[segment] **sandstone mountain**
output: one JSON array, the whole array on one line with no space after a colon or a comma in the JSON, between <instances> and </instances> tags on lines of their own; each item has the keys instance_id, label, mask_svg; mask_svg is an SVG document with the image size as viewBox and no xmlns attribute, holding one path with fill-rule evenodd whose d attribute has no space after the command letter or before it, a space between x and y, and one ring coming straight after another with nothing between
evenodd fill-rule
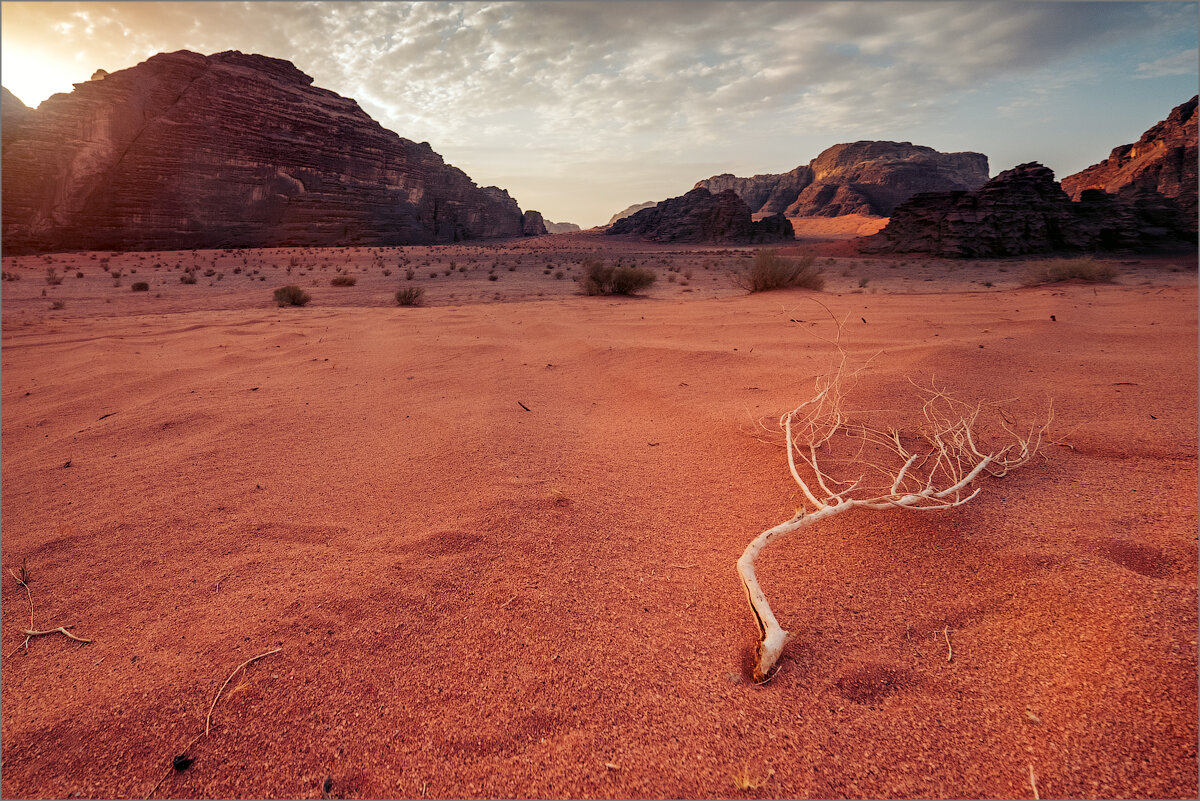
<instances>
[{"instance_id":1,"label":"sandstone mountain","mask_svg":"<svg viewBox=\"0 0 1200 801\"><path fill-rule=\"evenodd\" d=\"M757 222L752 221L749 206L731 189L714 194L703 188L696 188L682 196L669 199L620 219L609 226L606 233L612 235L633 234L647 240L662 242L701 242L758 243L795 240L791 224L781 215L776 215Z\"/></svg>"},{"instance_id":2,"label":"sandstone mountain","mask_svg":"<svg viewBox=\"0 0 1200 801\"><path fill-rule=\"evenodd\" d=\"M860 141L831 146L806 165L802 165L787 173L758 175L746 179L724 174L700 181L695 186L717 192L728 189L738 193L754 213L769 214L783 213L790 217L805 216L838 216L850 214L889 216L896 206L918 192L977 189L989 179L987 157L978 153L943 153L907 142Z\"/></svg>"},{"instance_id":3,"label":"sandstone mountain","mask_svg":"<svg viewBox=\"0 0 1200 801\"><path fill-rule=\"evenodd\" d=\"M1098 189L1112 195L1131 185L1156 191L1177 201L1195 229L1197 222L1198 158L1197 95L1171 111L1168 117L1145 132L1138 142L1114 148L1107 159L1062 180L1062 188L1076 201L1086 189Z\"/></svg>"},{"instance_id":4,"label":"sandstone mountain","mask_svg":"<svg viewBox=\"0 0 1200 801\"><path fill-rule=\"evenodd\" d=\"M522 232L524 236L540 236L548 233L547 227L540 213L536 211L530 210L524 213L522 220Z\"/></svg>"},{"instance_id":5,"label":"sandstone mountain","mask_svg":"<svg viewBox=\"0 0 1200 801\"><path fill-rule=\"evenodd\" d=\"M919 252L939 256L974 258L998 257L1061 252L1090 252L1100 250L1146 250L1186 247L1196 240L1177 204L1154 190L1129 184L1114 196L1094 189L1084 191L1079 202L1073 202L1056 181L1051 170L1037 163L1026 163L1004 172L976 191L954 191L917 194L895 209L886 228L876 234L858 241L866 252Z\"/></svg>"},{"instance_id":6,"label":"sandstone mountain","mask_svg":"<svg viewBox=\"0 0 1200 801\"><path fill-rule=\"evenodd\" d=\"M0 87L0 135L6 148L9 141L17 138L34 111L29 108L6 88Z\"/></svg>"},{"instance_id":7,"label":"sandstone mountain","mask_svg":"<svg viewBox=\"0 0 1200 801\"><path fill-rule=\"evenodd\" d=\"M627 217L637 212L645 209L652 208L656 205L656 201L649 201L632 205L621 211L613 215L606 225L610 226L619 220Z\"/></svg>"},{"instance_id":8,"label":"sandstone mountain","mask_svg":"<svg viewBox=\"0 0 1200 801\"><path fill-rule=\"evenodd\" d=\"M546 220L545 224L547 231L552 234L559 233L568 233L577 232L581 230L580 226L576 224L568 222L553 222Z\"/></svg>"},{"instance_id":9,"label":"sandstone mountain","mask_svg":"<svg viewBox=\"0 0 1200 801\"><path fill-rule=\"evenodd\" d=\"M5 252L81 249L168 249L302 245L395 245L523 235L526 221L516 201L498 187L478 187L464 172L444 162L428 143L417 144L381 127L352 100L312 85L312 79L287 61L233 51L207 56L183 51L156 55L134 67L76 84L74 92L52 96L32 112L4 93L3 186L3 246ZM9 117L24 115L10 138Z\"/></svg>"}]
</instances>

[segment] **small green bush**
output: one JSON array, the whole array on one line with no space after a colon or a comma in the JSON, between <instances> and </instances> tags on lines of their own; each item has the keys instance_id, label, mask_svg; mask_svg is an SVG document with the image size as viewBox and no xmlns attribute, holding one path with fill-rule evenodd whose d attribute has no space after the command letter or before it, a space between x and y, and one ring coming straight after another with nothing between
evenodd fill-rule
<instances>
[{"instance_id":1,"label":"small green bush","mask_svg":"<svg viewBox=\"0 0 1200 801\"><path fill-rule=\"evenodd\" d=\"M768 248L757 250L752 264L734 271L730 275L734 285L751 293L784 288L801 288L821 291L826 284L819 268L815 266L815 254L806 253L797 258L789 258L780 255L777 249Z\"/></svg>"},{"instance_id":2,"label":"small green bush","mask_svg":"<svg viewBox=\"0 0 1200 801\"><path fill-rule=\"evenodd\" d=\"M1118 272L1111 263L1099 262L1091 257L1057 259L1026 263L1022 285L1026 287L1075 280L1091 283L1100 283L1113 282Z\"/></svg>"},{"instance_id":3,"label":"small green bush","mask_svg":"<svg viewBox=\"0 0 1200 801\"><path fill-rule=\"evenodd\" d=\"M407 287L396 291L395 298L399 306L419 306L423 304L424 289L419 287Z\"/></svg>"},{"instance_id":4,"label":"small green bush","mask_svg":"<svg viewBox=\"0 0 1200 801\"><path fill-rule=\"evenodd\" d=\"M346 275L339 275L332 278L330 282L331 286L354 286L356 283L356 279L354 276Z\"/></svg>"},{"instance_id":5,"label":"small green bush","mask_svg":"<svg viewBox=\"0 0 1200 801\"><path fill-rule=\"evenodd\" d=\"M149 286L148 282L136 282L131 285L131 290L136 292L141 291L149 291Z\"/></svg>"},{"instance_id":6,"label":"small green bush","mask_svg":"<svg viewBox=\"0 0 1200 801\"><path fill-rule=\"evenodd\" d=\"M311 301L311 296L299 287L294 285L288 285L275 290L273 294L274 299L278 306L282 307L287 306L303 306L307 304Z\"/></svg>"},{"instance_id":7,"label":"small green bush","mask_svg":"<svg viewBox=\"0 0 1200 801\"><path fill-rule=\"evenodd\" d=\"M648 269L626 266L609 265L598 259L585 259L582 264L584 273L583 290L586 295L630 295L653 284L656 279L654 272Z\"/></svg>"}]
</instances>

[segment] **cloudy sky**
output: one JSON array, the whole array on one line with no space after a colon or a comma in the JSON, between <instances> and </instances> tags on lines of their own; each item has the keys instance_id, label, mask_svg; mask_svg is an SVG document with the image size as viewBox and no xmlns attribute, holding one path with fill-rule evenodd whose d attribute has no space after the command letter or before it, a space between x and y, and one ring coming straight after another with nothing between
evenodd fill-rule
<instances>
[{"instance_id":1,"label":"cloudy sky","mask_svg":"<svg viewBox=\"0 0 1200 801\"><path fill-rule=\"evenodd\" d=\"M236 49L290 60L322 86L355 99L373 117L405 138L425 142L481 185L497 184L550 219L596 226L627 205L681 194L702 178L725 171L740 175L791 170L835 143L867 139L909 141L945 151L973 150L988 155L993 175L1024 161L1039 160L1062 177L1105 158L1112 147L1129 142L1198 90L1197 2L686 2L400 2L2 3L2 82L31 107L102 68L111 72L134 65L156 52L188 49L205 54Z\"/></svg>"}]
</instances>

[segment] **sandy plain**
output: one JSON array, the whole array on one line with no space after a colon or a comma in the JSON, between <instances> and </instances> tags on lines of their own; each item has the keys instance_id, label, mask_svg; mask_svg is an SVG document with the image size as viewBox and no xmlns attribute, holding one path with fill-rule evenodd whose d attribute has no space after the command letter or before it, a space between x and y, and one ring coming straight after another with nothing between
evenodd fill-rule
<instances>
[{"instance_id":1,"label":"sandy plain","mask_svg":"<svg viewBox=\"0 0 1200 801\"><path fill-rule=\"evenodd\" d=\"M853 361L873 360L857 384L862 408L891 409L909 379L933 378L965 399L1004 399L1025 420L1056 406L1043 456L947 514L853 513L764 551L758 574L792 642L768 685L747 681L755 630L733 563L754 534L791 516L800 499L778 440L756 427L801 402L833 361L833 322L807 291L742 294L724 276L750 249L653 246L583 233L474 247L64 255L4 259L2 343L3 796L15 797L227 797L1034 797L1119 797L1195 797L1197 790L1197 257L1117 258L1118 283L1021 288L1021 263L857 257L836 237L813 243L830 283L817 297L846 324L842 338ZM660 279L642 298L579 296L578 260L589 253L652 267ZM89 645L47 635L21 647L30 612L25 590L8 573L27 563L36 627L68 626ZM187 770L172 772L170 761L202 732L215 694L237 664L279 647L226 685ZM275 308L270 290L291 281L313 292L308 308ZM429 306L399 309L390 294L405 284L425 287ZM339 268L358 278L355 287L328 286ZM178 279L195 261L197 285ZM47 266L66 277L47 285Z\"/></svg>"}]
</instances>

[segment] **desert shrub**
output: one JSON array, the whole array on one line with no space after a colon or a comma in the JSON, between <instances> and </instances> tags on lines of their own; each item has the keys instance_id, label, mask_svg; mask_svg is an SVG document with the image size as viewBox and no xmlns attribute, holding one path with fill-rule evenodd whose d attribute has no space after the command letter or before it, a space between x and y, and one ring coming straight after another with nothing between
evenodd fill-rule
<instances>
[{"instance_id":1,"label":"desert shrub","mask_svg":"<svg viewBox=\"0 0 1200 801\"><path fill-rule=\"evenodd\" d=\"M76 274L76 278L83 278L85 274L81 271L77 271Z\"/></svg>"},{"instance_id":2,"label":"desert shrub","mask_svg":"<svg viewBox=\"0 0 1200 801\"><path fill-rule=\"evenodd\" d=\"M560 280L564 278L564 273L561 269L554 272L554 277L556 280Z\"/></svg>"},{"instance_id":3,"label":"desert shrub","mask_svg":"<svg viewBox=\"0 0 1200 801\"><path fill-rule=\"evenodd\" d=\"M399 306L419 306L423 304L424 289L419 287L407 287L396 291L395 298Z\"/></svg>"},{"instance_id":4,"label":"desert shrub","mask_svg":"<svg viewBox=\"0 0 1200 801\"><path fill-rule=\"evenodd\" d=\"M274 299L278 306L282 307L287 306L303 306L307 304L311 301L311 296L305 291L299 287L294 285L288 285L275 290L273 294Z\"/></svg>"},{"instance_id":5,"label":"desert shrub","mask_svg":"<svg viewBox=\"0 0 1200 801\"><path fill-rule=\"evenodd\" d=\"M412 281L415 276L415 270L407 269L405 274L406 280Z\"/></svg>"},{"instance_id":6,"label":"desert shrub","mask_svg":"<svg viewBox=\"0 0 1200 801\"><path fill-rule=\"evenodd\" d=\"M1043 261L1027 263L1024 272L1022 286L1030 286L1074 280L1092 283L1112 282L1118 272L1112 264L1097 261L1091 257L1047 260Z\"/></svg>"},{"instance_id":7,"label":"desert shrub","mask_svg":"<svg viewBox=\"0 0 1200 801\"><path fill-rule=\"evenodd\" d=\"M491 281L498 281L499 277L495 274L494 273L488 275L488 280Z\"/></svg>"},{"instance_id":8,"label":"desert shrub","mask_svg":"<svg viewBox=\"0 0 1200 801\"><path fill-rule=\"evenodd\" d=\"M331 286L354 286L356 283L356 278L349 275L339 275L332 278L330 282Z\"/></svg>"},{"instance_id":9,"label":"desert shrub","mask_svg":"<svg viewBox=\"0 0 1200 801\"><path fill-rule=\"evenodd\" d=\"M789 258L780 255L777 249L767 248L757 250L752 264L734 271L729 275L734 285L751 293L783 288L801 288L819 291L824 288L825 282L820 269L815 266L815 254L806 253L797 258Z\"/></svg>"},{"instance_id":10,"label":"desert shrub","mask_svg":"<svg viewBox=\"0 0 1200 801\"><path fill-rule=\"evenodd\" d=\"M56 300L52 302L51 310L60 310L65 308L65 301L61 300Z\"/></svg>"},{"instance_id":11,"label":"desert shrub","mask_svg":"<svg viewBox=\"0 0 1200 801\"><path fill-rule=\"evenodd\" d=\"M63 277L57 273L57 269L53 267L49 267L46 271L46 283L49 285L59 285L63 282Z\"/></svg>"},{"instance_id":12,"label":"desert shrub","mask_svg":"<svg viewBox=\"0 0 1200 801\"><path fill-rule=\"evenodd\" d=\"M0 273L0 279L7 281L15 281L20 280L20 274L13 272L3 271L5 272Z\"/></svg>"},{"instance_id":13,"label":"desert shrub","mask_svg":"<svg viewBox=\"0 0 1200 801\"><path fill-rule=\"evenodd\" d=\"M146 282L136 282L131 285L131 290L136 292L139 291L149 291L149 284Z\"/></svg>"},{"instance_id":14,"label":"desert shrub","mask_svg":"<svg viewBox=\"0 0 1200 801\"><path fill-rule=\"evenodd\" d=\"M583 289L586 295L630 295L653 284L657 278L652 270L637 267L608 265L597 259L585 259L582 264L584 272Z\"/></svg>"},{"instance_id":15,"label":"desert shrub","mask_svg":"<svg viewBox=\"0 0 1200 801\"><path fill-rule=\"evenodd\" d=\"M180 282L184 284L191 284L193 285L197 283L197 279L194 273L190 272L183 272L180 277Z\"/></svg>"}]
</instances>

